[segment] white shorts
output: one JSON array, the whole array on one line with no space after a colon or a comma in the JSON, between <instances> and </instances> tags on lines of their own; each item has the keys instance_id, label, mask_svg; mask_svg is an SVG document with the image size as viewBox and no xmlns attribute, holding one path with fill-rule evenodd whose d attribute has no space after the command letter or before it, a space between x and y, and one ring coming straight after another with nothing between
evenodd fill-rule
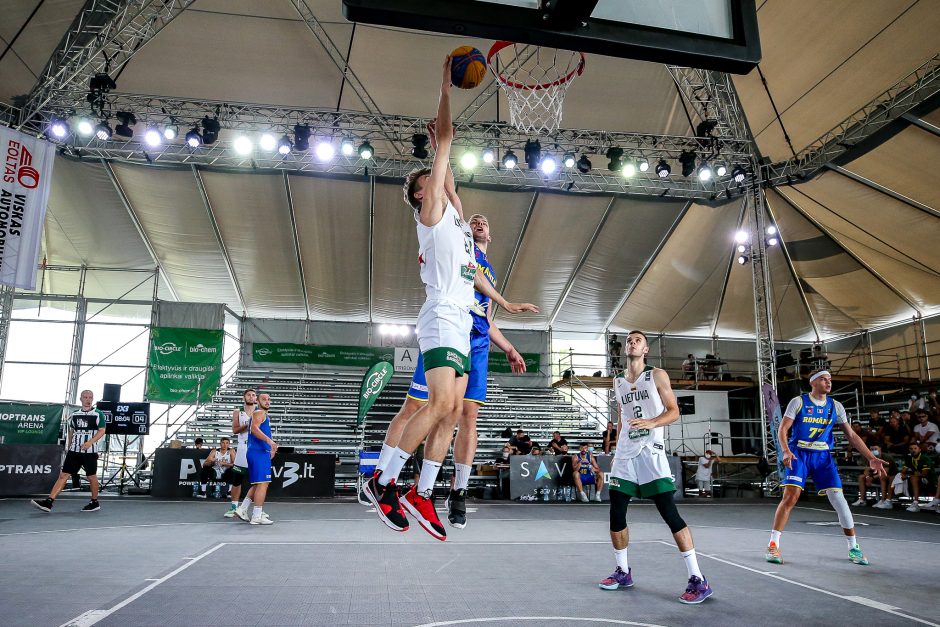
<instances>
[{"instance_id":1,"label":"white shorts","mask_svg":"<svg viewBox=\"0 0 940 627\"><path fill-rule=\"evenodd\" d=\"M909 496L908 488L908 484L907 480L902 478L900 471L895 476L891 484L895 495L898 496L900 495Z\"/></svg>"},{"instance_id":2,"label":"white shorts","mask_svg":"<svg viewBox=\"0 0 940 627\"><path fill-rule=\"evenodd\" d=\"M416 332L418 343L422 354L438 348L447 348L456 350L469 360L470 350L470 335L472 327L472 319L468 309L449 301L427 301L422 308L417 319Z\"/></svg>"},{"instance_id":3,"label":"white shorts","mask_svg":"<svg viewBox=\"0 0 940 627\"><path fill-rule=\"evenodd\" d=\"M236 453L234 464L236 466L247 468L247 441L243 444L239 443L237 448Z\"/></svg>"},{"instance_id":4,"label":"white shorts","mask_svg":"<svg viewBox=\"0 0 940 627\"><path fill-rule=\"evenodd\" d=\"M610 490L616 490L636 498L648 498L663 493L676 491L673 474L669 466L667 457L664 452L655 452L649 448L643 448L637 456L630 458L624 458L614 457L608 481Z\"/></svg>"},{"instance_id":5,"label":"white shorts","mask_svg":"<svg viewBox=\"0 0 940 627\"><path fill-rule=\"evenodd\" d=\"M698 490L703 491L707 491L711 489L711 479L696 479L697 486Z\"/></svg>"}]
</instances>

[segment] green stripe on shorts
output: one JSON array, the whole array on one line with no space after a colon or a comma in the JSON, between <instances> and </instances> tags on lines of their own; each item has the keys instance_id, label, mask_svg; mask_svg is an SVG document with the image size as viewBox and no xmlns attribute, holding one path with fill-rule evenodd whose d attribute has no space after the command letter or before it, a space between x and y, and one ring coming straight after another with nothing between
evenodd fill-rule
<instances>
[{"instance_id":1,"label":"green stripe on shorts","mask_svg":"<svg viewBox=\"0 0 940 627\"><path fill-rule=\"evenodd\" d=\"M246 474L249 472L248 471L247 467L235 465L232 468L232 469L234 473L242 474Z\"/></svg>"},{"instance_id":2,"label":"green stripe on shorts","mask_svg":"<svg viewBox=\"0 0 940 627\"><path fill-rule=\"evenodd\" d=\"M636 498L649 498L656 495L664 493L675 492L676 488L672 478L662 478L643 484L638 484L616 477L608 477L609 490L615 490Z\"/></svg>"},{"instance_id":3,"label":"green stripe on shorts","mask_svg":"<svg viewBox=\"0 0 940 627\"><path fill-rule=\"evenodd\" d=\"M453 348L445 347L440 347L425 351L422 355L425 372L435 368L444 367L448 367L452 368L456 371L457 376L461 376L470 371L470 360L468 356Z\"/></svg>"}]
</instances>

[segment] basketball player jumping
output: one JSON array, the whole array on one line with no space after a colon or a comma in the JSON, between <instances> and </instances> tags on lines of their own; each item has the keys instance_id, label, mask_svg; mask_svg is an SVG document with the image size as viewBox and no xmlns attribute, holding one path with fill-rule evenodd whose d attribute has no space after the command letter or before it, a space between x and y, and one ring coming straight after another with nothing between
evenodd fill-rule
<instances>
[{"instance_id":1,"label":"basketball player jumping","mask_svg":"<svg viewBox=\"0 0 940 627\"><path fill-rule=\"evenodd\" d=\"M699 604L714 593L698 567L691 531L676 510L673 495L676 489L664 447L664 427L679 419L679 410L668 374L664 370L646 365L645 359L650 349L645 333L633 331L628 334L626 352L627 365L622 375L614 378L614 390L620 409L617 446L609 476L610 516L610 533L617 565L616 571L598 585L605 590L633 587L633 581L627 558L629 539L626 517L628 503L632 497L653 499L659 513L670 529L686 565L689 578L686 590L678 599L684 604Z\"/></svg>"},{"instance_id":2,"label":"basketball player jumping","mask_svg":"<svg viewBox=\"0 0 940 627\"><path fill-rule=\"evenodd\" d=\"M469 311L475 300L473 292L475 286L511 313L538 310L533 306L507 303L485 279L477 278L472 236L459 206L459 198L448 196L449 158L453 135L450 107L451 59L448 55L444 62L436 129L437 148L430 172L418 169L408 175L405 185L405 199L415 212L419 245L420 275L426 287L427 300L419 313L416 330L428 387L428 402L409 419L385 469L366 484L363 491L375 507L380 519L393 530L404 531L409 527L402 506L436 539L446 540L446 532L434 508L433 487L450 443L455 421L465 395L470 367L470 335L473 321ZM419 482L400 501L396 484L399 473L411 455L426 437L427 441Z\"/></svg>"},{"instance_id":3,"label":"basketball player jumping","mask_svg":"<svg viewBox=\"0 0 940 627\"><path fill-rule=\"evenodd\" d=\"M839 423L850 444L866 458L871 469L881 476L885 475L885 462L875 457L857 434L851 429L846 412L842 404L828 396L832 388L831 374L825 370L814 370L809 377L811 392L794 398L788 404L778 429L779 452L787 472L781 481L783 494L775 514L770 542L765 557L769 563L783 564L779 549L781 535L805 485L807 476L811 476L818 494L825 494L836 512L847 543L849 560L856 564L865 565L869 563L861 551L856 540L853 515L842 491L842 486L835 460L832 455L834 426Z\"/></svg>"},{"instance_id":4,"label":"basketball player jumping","mask_svg":"<svg viewBox=\"0 0 940 627\"><path fill-rule=\"evenodd\" d=\"M237 438L237 444L235 462L233 468L234 482L231 488L231 507L225 512L224 517L229 518L234 517L241 495L242 486L248 483L248 466L247 461L248 439L252 416L255 410L257 399L257 395L255 389L249 388L243 392L243 407L233 411L232 418L232 429Z\"/></svg>"}]
</instances>

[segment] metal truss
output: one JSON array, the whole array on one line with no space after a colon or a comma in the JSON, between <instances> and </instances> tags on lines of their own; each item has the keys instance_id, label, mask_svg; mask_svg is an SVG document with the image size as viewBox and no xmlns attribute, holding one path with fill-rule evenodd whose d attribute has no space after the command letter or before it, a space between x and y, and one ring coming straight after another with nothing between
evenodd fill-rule
<instances>
[{"instance_id":1,"label":"metal truss","mask_svg":"<svg viewBox=\"0 0 940 627\"><path fill-rule=\"evenodd\" d=\"M763 176L765 184L775 186L811 176L825 165L840 156L871 135L940 92L940 54L937 54L816 140L792 159L764 166Z\"/></svg>"},{"instance_id":2,"label":"metal truss","mask_svg":"<svg viewBox=\"0 0 940 627\"><path fill-rule=\"evenodd\" d=\"M680 91L701 121L712 121L716 124L710 135L715 138L750 142L750 133L745 124L743 110L729 74L710 70L677 66L666 66Z\"/></svg>"},{"instance_id":3,"label":"metal truss","mask_svg":"<svg viewBox=\"0 0 940 627\"><path fill-rule=\"evenodd\" d=\"M0 101L0 125L11 127L16 124L20 117L21 111L17 108Z\"/></svg>"},{"instance_id":4,"label":"metal truss","mask_svg":"<svg viewBox=\"0 0 940 627\"><path fill-rule=\"evenodd\" d=\"M5 285L0 285L0 382L2 382L3 368L5 362L6 350L9 336L10 326L13 308L13 299L15 288Z\"/></svg>"},{"instance_id":5,"label":"metal truss","mask_svg":"<svg viewBox=\"0 0 940 627\"><path fill-rule=\"evenodd\" d=\"M20 120L21 125L28 123L43 110L61 109L64 103L59 100L71 87L73 95L79 95L84 100L90 80L97 72L110 73L118 70L163 28L195 0L87 0L45 67L28 99ZM75 98L66 98L70 103Z\"/></svg>"}]
</instances>

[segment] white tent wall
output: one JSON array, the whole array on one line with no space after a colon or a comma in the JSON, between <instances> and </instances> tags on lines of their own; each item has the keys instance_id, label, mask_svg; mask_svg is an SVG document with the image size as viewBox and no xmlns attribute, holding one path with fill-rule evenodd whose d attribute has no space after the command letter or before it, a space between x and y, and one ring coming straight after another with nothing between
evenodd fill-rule
<instances>
[{"instance_id":1,"label":"white tent wall","mask_svg":"<svg viewBox=\"0 0 940 627\"><path fill-rule=\"evenodd\" d=\"M935 380L940 379L940 316L935 316L924 320L926 342L927 364L929 367L929 380Z\"/></svg>"}]
</instances>

